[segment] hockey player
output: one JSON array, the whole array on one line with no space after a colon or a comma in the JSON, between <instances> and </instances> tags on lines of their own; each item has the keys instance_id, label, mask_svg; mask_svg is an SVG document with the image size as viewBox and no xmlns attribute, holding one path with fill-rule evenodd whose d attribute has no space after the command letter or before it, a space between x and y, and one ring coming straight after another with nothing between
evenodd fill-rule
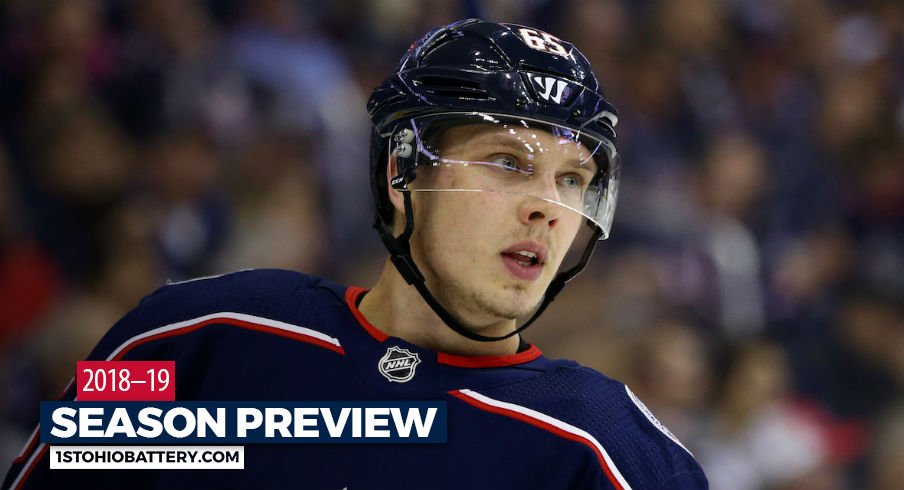
<instances>
[{"instance_id":1,"label":"hockey player","mask_svg":"<svg viewBox=\"0 0 904 490\"><path fill-rule=\"evenodd\" d=\"M585 57L571 44L538 29L469 19L437 29L415 43L404 56L396 72L373 92L367 107L374 125L370 170L377 210L376 225L390 256L376 285L367 291L288 271L254 270L166 286L152 294L109 331L89 358L98 360L147 359L176 360L177 400L446 400L448 443L432 445L248 445L244 471L216 470L49 471L46 446L33 437L11 469L4 488L105 488L528 489L706 489L706 478L691 454L647 411L626 386L573 362L548 359L517 335L541 313L569 279L583 269L597 241L608 236L616 201L619 162L615 146L616 111L605 99Z\"/></svg>"}]
</instances>

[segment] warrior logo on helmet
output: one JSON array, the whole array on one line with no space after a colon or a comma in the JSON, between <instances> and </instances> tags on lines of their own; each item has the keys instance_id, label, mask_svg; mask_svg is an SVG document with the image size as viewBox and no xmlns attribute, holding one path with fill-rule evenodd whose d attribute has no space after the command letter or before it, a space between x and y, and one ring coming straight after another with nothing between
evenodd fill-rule
<instances>
[{"instance_id":1,"label":"warrior logo on helmet","mask_svg":"<svg viewBox=\"0 0 904 490\"><path fill-rule=\"evenodd\" d=\"M563 101L563 95L566 95L566 101L568 98L566 93L571 91L568 83L564 80L547 76L532 75L531 80L538 95L543 99L547 101L551 101L561 105Z\"/></svg>"}]
</instances>

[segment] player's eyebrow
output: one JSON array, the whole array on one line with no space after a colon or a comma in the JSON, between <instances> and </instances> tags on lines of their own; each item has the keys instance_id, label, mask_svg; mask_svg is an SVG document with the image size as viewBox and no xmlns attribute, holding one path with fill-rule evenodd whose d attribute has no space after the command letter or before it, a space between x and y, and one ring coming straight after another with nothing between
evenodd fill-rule
<instances>
[{"instance_id":1,"label":"player's eyebrow","mask_svg":"<svg viewBox=\"0 0 904 490\"><path fill-rule=\"evenodd\" d=\"M573 159L569 159L565 161L565 167L577 170L589 170L596 174L597 168L596 161L591 157L593 156L588 156L585 160Z\"/></svg>"}]
</instances>

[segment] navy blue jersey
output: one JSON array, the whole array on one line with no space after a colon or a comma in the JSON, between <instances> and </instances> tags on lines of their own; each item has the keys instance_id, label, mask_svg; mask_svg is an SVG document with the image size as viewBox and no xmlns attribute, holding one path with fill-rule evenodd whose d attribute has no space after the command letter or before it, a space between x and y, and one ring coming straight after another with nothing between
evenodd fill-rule
<instances>
[{"instance_id":1,"label":"navy blue jersey","mask_svg":"<svg viewBox=\"0 0 904 490\"><path fill-rule=\"evenodd\" d=\"M288 271L257 270L169 285L148 296L105 335L88 359L95 360L176 360L176 400L346 401L420 400L447 402L447 444L250 444L245 446L245 470L49 470L47 447L33 436L8 474L3 488L256 489L275 488L348 489L576 489L695 490L708 488L705 476L691 454L661 426L624 385L571 361L548 359L534 346L508 356L465 357L429 351L384 333L368 323L355 305L365 289L348 288L314 277ZM380 369L382 358L406 351L416 354L420 363L393 363L398 369ZM70 385L63 399L74 399L75 387Z\"/></svg>"}]
</instances>

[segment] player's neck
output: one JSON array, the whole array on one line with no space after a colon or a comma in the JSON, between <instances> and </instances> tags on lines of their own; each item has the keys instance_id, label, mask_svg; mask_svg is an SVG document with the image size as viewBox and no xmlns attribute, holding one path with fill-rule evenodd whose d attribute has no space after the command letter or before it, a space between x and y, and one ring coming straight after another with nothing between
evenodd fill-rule
<instances>
[{"instance_id":1,"label":"player's neck","mask_svg":"<svg viewBox=\"0 0 904 490\"><path fill-rule=\"evenodd\" d=\"M479 342L465 338L447 326L428 305L414 287L407 284L388 260L377 283L362 300L359 309L369 322L388 335L398 337L424 348L457 355L478 356L515 354L520 343L517 336L498 342ZM480 334L494 336L503 334L513 329L513 322L506 320L496 324L488 325L480 330Z\"/></svg>"}]
</instances>

